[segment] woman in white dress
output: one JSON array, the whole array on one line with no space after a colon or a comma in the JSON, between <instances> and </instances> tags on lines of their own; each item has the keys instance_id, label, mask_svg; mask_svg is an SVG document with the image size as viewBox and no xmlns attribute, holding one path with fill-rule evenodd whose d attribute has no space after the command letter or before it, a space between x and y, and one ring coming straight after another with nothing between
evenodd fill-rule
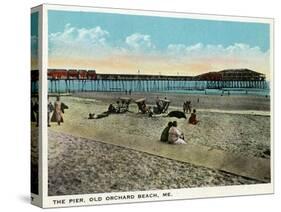
<instances>
[{"instance_id":1,"label":"woman in white dress","mask_svg":"<svg viewBox=\"0 0 281 212\"><path fill-rule=\"evenodd\" d=\"M180 132L177 128L177 123L178 122L174 121L172 126L169 131L168 142L172 144L186 144L185 140L184 142L184 137L182 132Z\"/></svg>"}]
</instances>

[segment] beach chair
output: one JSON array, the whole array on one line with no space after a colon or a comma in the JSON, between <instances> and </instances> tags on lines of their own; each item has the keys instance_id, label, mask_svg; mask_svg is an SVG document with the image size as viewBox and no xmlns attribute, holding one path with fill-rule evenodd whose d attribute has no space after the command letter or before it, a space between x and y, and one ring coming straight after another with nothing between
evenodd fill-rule
<instances>
[{"instance_id":1,"label":"beach chair","mask_svg":"<svg viewBox=\"0 0 281 212\"><path fill-rule=\"evenodd\" d=\"M132 99L127 97L122 97L120 98L121 104L120 110L126 112L129 110L129 106L131 102Z\"/></svg>"},{"instance_id":2,"label":"beach chair","mask_svg":"<svg viewBox=\"0 0 281 212\"><path fill-rule=\"evenodd\" d=\"M162 103L163 105L163 109L161 113L166 113L168 110L170 104L170 100L166 99L160 99L160 101L164 102Z\"/></svg>"},{"instance_id":3,"label":"beach chair","mask_svg":"<svg viewBox=\"0 0 281 212\"><path fill-rule=\"evenodd\" d=\"M137 112L140 112L144 114L144 113L148 112L148 109L146 105L146 101L145 103L146 99L144 98L140 98L142 99L135 100L136 105L137 103L138 109L139 111Z\"/></svg>"},{"instance_id":4,"label":"beach chair","mask_svg":"<svg viewBox=\"0 0 281 212\"><path fill-rule=\"evenodd\" d=\"M166 113L168 109L170 104L170 100L166 99L159 99L159 102L157 106L155 107L153 107L153 113L158 114Z\"/></svg>"}]
</instances>

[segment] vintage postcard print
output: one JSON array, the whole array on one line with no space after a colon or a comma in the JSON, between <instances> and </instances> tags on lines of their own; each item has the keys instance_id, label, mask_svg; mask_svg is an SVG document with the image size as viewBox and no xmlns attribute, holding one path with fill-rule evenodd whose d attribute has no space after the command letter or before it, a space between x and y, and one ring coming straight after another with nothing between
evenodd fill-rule
<instances>
[{"instance_id":1,"label":"vintage postcard print","mask_svg":"<svg viewBox=\"0 0 281 212\"><path fill-rule=\"evenodd\" d=\"M49 5L43 5L33 9L31 17L32 87L31 115L32 141L32 197L43 207L58 207L151 201L237 195L273 193L273 142L272 138L273 60L273 19L236 17L179 13Z\"/></svg>"}]
</instances>

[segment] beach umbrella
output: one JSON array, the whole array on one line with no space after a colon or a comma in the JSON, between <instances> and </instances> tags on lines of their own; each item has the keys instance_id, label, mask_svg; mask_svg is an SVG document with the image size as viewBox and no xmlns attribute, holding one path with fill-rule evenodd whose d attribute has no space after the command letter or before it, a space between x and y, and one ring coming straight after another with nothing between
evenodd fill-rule
<instances>
[{"instance_id":1,"label":"beach umbrella","mask_svg":"<svg viewBox=\"0 0 281 212\"><path fill-rule=\"evenodd\" d=\"M184 112L180 111L172 111L168 113L168 117L185 118L186 120L186 116Z\"/></svg>"}]
</instances>

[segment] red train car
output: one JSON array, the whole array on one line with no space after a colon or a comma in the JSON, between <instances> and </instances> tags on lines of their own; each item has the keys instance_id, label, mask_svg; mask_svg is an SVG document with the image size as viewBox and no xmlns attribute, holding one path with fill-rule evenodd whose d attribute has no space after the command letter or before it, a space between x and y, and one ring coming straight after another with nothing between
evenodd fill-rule
<instances>
[{"instance_id":1,"label":"red train car","mask_svg":"<svg viewBox=\"0 0 281 212\"><path fill-rule=\"evenodd\" d=\"M79 70L78 73L78 78L81 79L87 79L87 71L85 70Z\"/></svg>"},{"instance_id":2,"label":"red train car","mask_svg":"<svg viewBox=\"0 0 281 212\"><path fill-rule=\"evenodd\" d=\"M56 80L67 79L68 75L68 74L67 70L61 69L49 69L48 72L48 79Z\"/></svg>"},{"instance_id":3,"label":"red train car","mask_svg":"<svg viewBox=\"0 0 281 212\"><path fill-rule=\"evenodd\" d=\"M71 70L68 70L68 79L78 79L79 78L79 74L77 70L73 69L69 69Z\"/></svg>"},{"instance_id":4,"label":"red train car","mask_svg":"<svg viewBox=\"0 0 281 212\"><path fill-rule=\"evenodd\" d=\"M87 77L88 79L93 80L97 79L96 71L94 70L88 70Z\"/></svg>"}]
</instances>

